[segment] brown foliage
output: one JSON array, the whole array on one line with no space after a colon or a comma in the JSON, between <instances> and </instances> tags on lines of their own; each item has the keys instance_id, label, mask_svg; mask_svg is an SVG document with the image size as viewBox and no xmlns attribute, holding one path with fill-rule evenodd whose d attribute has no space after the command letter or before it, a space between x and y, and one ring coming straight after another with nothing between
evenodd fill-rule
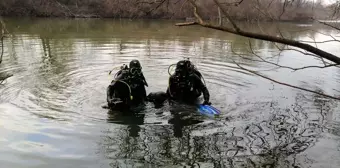
<instances>
[{"instance_id":1,"label":"brown foliage","mask_svg":"<svg viewBox=\"0 0 340 168\"><path fill-rule=\"evenodd\" d=\"M192 6L185 0L2 0L0 3L0 15L19 16L37 16L46 17L50 16L67 17L103 17L126 18L164 18L183 19L193 17ZM319 3L312 3L312 1L304 0L287 0L283 1L275 0L225 0L223 5L227 6L228 9L231 16L237 20L296 20L298 21L307 19L312 17L323 18L325 14L325 8ZM206 19L217 19L217 7L212 0L197 0L197 2L207 10L201 11L202 17Z\"/></svg>"}]
</instances>

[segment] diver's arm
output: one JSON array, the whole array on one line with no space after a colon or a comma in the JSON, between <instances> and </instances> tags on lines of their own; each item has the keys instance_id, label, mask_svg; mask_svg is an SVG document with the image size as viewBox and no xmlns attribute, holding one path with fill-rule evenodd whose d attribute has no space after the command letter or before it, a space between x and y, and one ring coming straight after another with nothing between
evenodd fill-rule
<instances>
[{"instance_id":1,"label":"diver's arm","mask_svg":"<svg viewBox=\"0 0 340 168\"><path fill-rule=\"evenodd\" d=\"M203 94L204 98L204 103L202 104L206 104L210 105L212 103L208 100L210 100L210 95L208 90L206 86L205 85L202 89Z\"/></svg>"},{"instance_id":2,"label":"diver's arm","mask_svg":"<svg viewBox=\"0 0 340 168\"><path fill-rule=\"evenodd\" d=\"M145 85L146 86L148 87L148 84L144 76L144 74L142 74L142 78Z\"/></svg>"},{"instance_id":3,"label":"diver's arm","mask_svg":"<svg viewBox=\"0 0 340 168\"><path fill-rule=\"evenodd\" d=\"M107 88L107 102L110 103L111 103L111 99L112 101L111 96L113 95L114 87L114 82L115 84L114 80Z\"/></svg>"},{"instance_id":4,"label":"diver's arm","mask_svg":"<svg viewBox=\"0 0 340 168\"><path fill-rule=\"evenodd\" d=\"M208 90L206 86L202 81L197 75L194 75L195 81L195 82L198 86L200 90L201 90L203 94L204 102L203 104L207 104L209 105L211 104L209 100L210 100L210 95Z\"/></svg>"},{"instance_id":5,"label":"diver's arm","mask_svg":"<svg viewBox=\"0 0 340 168\"><path fill-rule=\"evenodd\" d=\"M173 98L174 94L175 96L176 88L174 82L175 78L172 76L170 76L169 81L167 92L168 96L172 98Z\"/></svg>"},{"instance_id":6,"label":"diver's arm","mask_svg":"<svg viewBox=\"0 0 340 168\"><path fill-rule=\"evenodd\" d=\"M143 98L145 100L147 100L147 95L146 90L144 86L142 86L141 90L142 88L142 92Z\"/></svg>"}]
</instances>

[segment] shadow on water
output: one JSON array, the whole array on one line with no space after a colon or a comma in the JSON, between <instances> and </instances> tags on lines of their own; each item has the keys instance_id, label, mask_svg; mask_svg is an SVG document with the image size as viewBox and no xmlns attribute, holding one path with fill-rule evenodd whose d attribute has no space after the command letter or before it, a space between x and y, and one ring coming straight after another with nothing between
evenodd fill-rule
<instances>
[{"instance_id":1,"label":"shadow on water","mask_svg":"<svg viewBox=\"0 0 340 168\"><path fill-rule=\"evenodd\" d=\"M198 109L195 106L182 104L174 104L170 105L157 106L155 114L158 115L169 112L171 118L166 122L172 126L173 130L173 135L179 138L183 136L183 128L193 125L198 124L203 122L202 118L197 112ZM126 125L129 131L129 135L133 137L137 136L141 129L140 126L145 125L144 119L146 115L151 112L152 114L152 109L149 109L155 107L147 106L140 106L130 110L120 111L109 110L108 113L107 123L113 123L122 125ZM154 124L160 124L159 122Z\"/></svg>"},{"instance_id":2,"label":"shadow on water","mask_svg":"<svg viewBox=\"0 0 340 168\"><path fill-rule=\"evenodd\" d=\"M108 111L108 116L107 121L108 123L112 123L124 125L127 125L128 133L129 131L128 136L134 137L138 137L140 135L138 135L140 131L140 125L144 125L145 111L146 113L144 105L130 110L119 111L111 110Z\"/></svg>"},{"instance_id":3,"label":"shadow on water","mask_svg":"<svg viewBox=\"0 0 340 168\"><path fill-rule=\"evenodd\" d=\"M202 123L204 122L203 118L200 117L197 111L198 111L197 107L192 105L179 104L172 102L171 103L169 109L170 115L171 113L171 117L168 121L169 124L172 125L173 129L173 133L174 137L179 138L183 137L183 132L184 128L189 126L193 126L197 124Z\"/></svg>"}]
</instances>

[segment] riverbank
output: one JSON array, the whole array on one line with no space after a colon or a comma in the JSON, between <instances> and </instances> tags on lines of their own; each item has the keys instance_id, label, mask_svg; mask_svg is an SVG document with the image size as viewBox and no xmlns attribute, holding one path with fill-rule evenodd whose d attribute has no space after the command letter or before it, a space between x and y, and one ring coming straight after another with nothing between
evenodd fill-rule
<instances>
[{"instance_id":1,"label":"riverbank","mask_svg":"<svg viewBox=\"0 0 340 168\"><path fill-rule=\"evenodd\" d=\"M187 1L181 0L146 1L131 0L127 1L121 0L88 0L84 1L56 0L33 1L21 0L3 0L3 3L0 3L0 16L12 16L21 17L25 16L36 17L58 17L81 18L110 18L133 19L175 19L186 20L194 17L192 6ZM239 4L239 5L227 9L231 17L239 21L264 21L268 20L289 21L294 21L309 20L309 18L316 18L320 19L328 15L327 9L323 5L310 4L306 3L297 7L293 5L285 7L285 12L281 13L282 7L281 1L267 4L267 1L263 0L260 5L258 1ZM218 9L215 3L210 0L196 2L201 5L200 14L203 19L210 20L217 20L218 16ZM268 8L260 9L258 5L268 6Z\"/></svg>"}]
</instances>

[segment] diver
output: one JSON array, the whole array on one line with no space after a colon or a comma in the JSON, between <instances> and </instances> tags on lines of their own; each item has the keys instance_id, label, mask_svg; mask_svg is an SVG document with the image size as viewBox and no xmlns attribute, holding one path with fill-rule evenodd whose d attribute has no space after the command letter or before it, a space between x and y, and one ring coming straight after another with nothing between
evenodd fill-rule
<instances>
[{"instance_id":1,"label":"diver","mask_svg":"<svg viewBox=\"0 0 340 168\"><path fill-rule=\"evenodd\" d=\"M176 65L175 73L169 77L169 85L166 91L167 94L170 99L187 103L194 103L202 94L203 93L204 102L202 103L205 105L211 105L209 92L206 86L202 81L203 77L202 75L191 62L190 60L180 60Z\"/></svg>"},{"instance_id":2,"label":"diver","mask_svg":"<svg viewBox=\"0 0 340 168\"><path fill-rule=\"evenodd\" d=\"M129 62L129 66L123 65L120 70L116 73L115 78L107 88L107 99L108 107L112 109L113 108L128 108L134 105L138 105L142 103L146 100L146 91L145 86L149 86L148 85L145 78L142 72L142 66L138 60L133 60Z\"/></svg>"}]
</instances>

